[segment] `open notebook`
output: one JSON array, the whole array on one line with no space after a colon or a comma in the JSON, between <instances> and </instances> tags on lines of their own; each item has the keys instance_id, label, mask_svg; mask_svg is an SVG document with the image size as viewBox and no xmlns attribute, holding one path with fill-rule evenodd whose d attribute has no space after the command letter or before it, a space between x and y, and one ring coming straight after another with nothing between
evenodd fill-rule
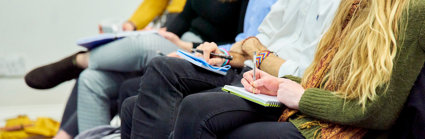
<instances>
[{"instance_id":1,"label":"open notebook","mask_svg":"<svg viewBox=\"0 0 425 139\"><path fill-rule=\"evenodd\" d=\"M178 50L177 53L180 56L184 59L190 62L195 65L210 71L216 73L223 75L226 75L228 70L232 67L230 65L226 65L222 67L213 66L209 64L202 58L194 56L192 53L189 53L182 50Z\"/></svg>"},{"instance_id":2,"label":"open notebook","mask_svg":"<svg viewBox=\"0 0 425 139\"><path fill-rule=\"evenodd\" d=\"M261 105L267 107L279 107L283 105L277 98L276 96L272 96L261 94L254 94L247 91L243 88L234 86L226 85L221 89L225 91L243 98Z\"/></svg>"},{"instance_id":3,"label":"open notebook","mask_svg":"<svg viewBox=\"0 0 425 139\"><path fill-rule=\"evenodd\" d=\"M127 32L109 33L104 33L92 36L79 39L76 43L79 45L84 47L90 50L100 46L111 42L116 40L121 39L128 36L136 36L140 35L157 33L157 31L129 31L131 32Z\"/></svg>"}]
</instances>

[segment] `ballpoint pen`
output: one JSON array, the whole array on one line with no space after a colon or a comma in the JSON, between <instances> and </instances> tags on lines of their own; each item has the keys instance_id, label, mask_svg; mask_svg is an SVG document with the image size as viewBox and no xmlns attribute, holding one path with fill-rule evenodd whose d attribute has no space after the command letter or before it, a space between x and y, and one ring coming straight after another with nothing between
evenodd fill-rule
<instances>
[{"instance_id":1,"label":"ballpoint pen","mask_svg":"<svg viewBox=\"0 0 425 139\"><path fill-rule=\"evenodd\" d=\"M253 80L252 84L256 79L256 74L255 76L256 72L256 70L257 66L256 68L257 63L256 58L256 52L254 52L253 57L253 65L254 63L253 70ZM255 93L254 91L254 89L255 91L254 86L252 92Z\"/></svg>"}]
</instances>

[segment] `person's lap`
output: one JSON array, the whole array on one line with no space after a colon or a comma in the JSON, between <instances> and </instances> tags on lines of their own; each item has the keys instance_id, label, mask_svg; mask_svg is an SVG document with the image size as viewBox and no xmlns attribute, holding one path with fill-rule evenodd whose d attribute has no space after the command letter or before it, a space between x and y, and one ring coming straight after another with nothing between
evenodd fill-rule
<instances>
[{"instance_id":1,"label":"person's lap","mask_svg":"<svg viewBox=\"0 0 425 139\"><path fill-rule=\"evenodd\" d=\"M134 136L146 138L162 138L167 137L174 124L175 115L177 114L177 109L182 98L188 95L209 89L211 89L235 82L239 82L241 78L241 69L230 69L225 76L210 72L202 68L198 67L183 59L163 57L158 57L153 59L146 69L140 87L139 97L133 115L132 132L131 130L132 137Z\"/></svg>"},{"instance_id":2,"label":"person's lap","mask_svg":"<svg viewBox=\"0 0 425 139\"><path fill-rule=\"evenodd\" d=\"M260 126L265 128L264 130L258 129L256 130L265 132L276 125L278 119L284 108L267 108L234 95L224 92L212 92L208 93L202 93L190 95L183 100L180 106L178 116L175 127L174 138L235 138L246 132L252 132L242 137L250 137L247 135L257 134L256 137L264 137L279 136L280 133L274 133L266 134L261 134L261 132L256 132L252 131L253 126ZM290 123L280 123L285 125L278 125L276 128L287 129L291 131L290 135L298 135L302 137L295 127ZM297 131L294 134L293 131Z\"/></svg>"}]
</instances>

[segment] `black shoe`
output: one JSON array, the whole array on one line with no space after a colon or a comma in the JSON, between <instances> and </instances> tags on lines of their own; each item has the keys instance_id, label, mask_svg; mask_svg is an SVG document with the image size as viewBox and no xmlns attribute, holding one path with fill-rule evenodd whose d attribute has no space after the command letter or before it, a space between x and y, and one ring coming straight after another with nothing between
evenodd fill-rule
<instances>
[{"instance_id":1,"label":"black shoe","mask_svg":"<svg viewBox=\"0 0 425 139\"><path fill-rule=\"evenodd\" d=\"M57 62L40 67L37 68L31 71L25 75L25 81L28 86L35 89L49 89L56 86L61 83L78 77L80 73L84 70L76 65L74 61L75 61L77 54L84 53L85 53L85 51L81 51Z\"/></svg>"}]
</instances>

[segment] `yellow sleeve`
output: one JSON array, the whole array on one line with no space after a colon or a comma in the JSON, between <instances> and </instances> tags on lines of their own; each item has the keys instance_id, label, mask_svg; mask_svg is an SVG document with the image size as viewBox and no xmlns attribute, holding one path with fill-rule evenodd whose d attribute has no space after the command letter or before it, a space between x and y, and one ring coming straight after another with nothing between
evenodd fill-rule
<instances>
[{"instance_id":1,"label":"yellow sleeve","mask_svg":"<svg viewBox=\"0 0 425 139\"><path fill-rule=\"evenodd\" d=\"M132 22L136 27L138 29L142 29L146 27L154 18L162 14L167 6L169 0L144 0L143 2L133 14L129 20L128 21Z\"/></svg>"},{"instance_id":2,"label":"yellow sleeve","mask_svg":"<svg viewBox=\"0 0 425 139\"><path fill-rule=\"evenodd\" d=\"M170 4L167 7L167 11L170 13L179 13L183 11L186 1L187 0L172 0Z\"/></svg>"}]
</instances>

